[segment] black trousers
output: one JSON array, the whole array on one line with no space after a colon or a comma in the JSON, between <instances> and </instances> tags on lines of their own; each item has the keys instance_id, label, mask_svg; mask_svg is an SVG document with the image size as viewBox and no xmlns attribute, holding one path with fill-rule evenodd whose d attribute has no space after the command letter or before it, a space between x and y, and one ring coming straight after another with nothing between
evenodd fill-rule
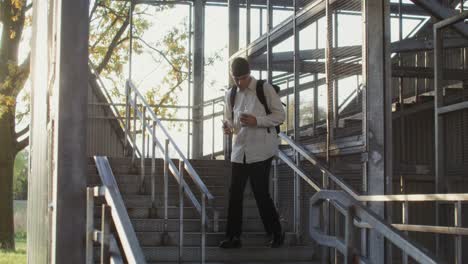
<instances>
[{"instance_id":1,"label":"black trousers","mask_svg":"<svg viewBox=\"0 0 468 264\"><path fill-rule=\"evenodd\" d=\"M264 161L249 164L245 164L245 156L244 158L244 164L238 163L232 163L232 175L230 188L228 216L226 234L227 237L240 237L242 230L243 200L244 191L247 179L249 179L265 230L269 234L278 234L282 232L279 217L269 192L269 175L272 159L272 157Z\"/></svg>"}]
</instances>

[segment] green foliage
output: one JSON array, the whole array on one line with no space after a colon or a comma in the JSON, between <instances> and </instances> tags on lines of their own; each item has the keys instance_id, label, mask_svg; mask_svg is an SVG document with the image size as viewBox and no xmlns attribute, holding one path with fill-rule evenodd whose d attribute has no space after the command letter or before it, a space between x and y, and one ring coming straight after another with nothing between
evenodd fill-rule
<instances>
[{"instance_id":1,"label":"green foliage","mask_svg":"<svg viewBox=\"0 0 468 264\"><path fill-rule=\"evenodd\" d=\"M25 149L17 154L15 161L14 168L14 179L13 184L14 192L13 190L14 200L27 200L27 187L28 179L27 181L28 169L28 153Z\"/></svg>"},{"instance_id":2,"label":"green foliage","mask_svg":"<svg viewBox=\"0 0 468 264\"><path fill-rule=\"evenodd\" d=\"M11 251L1 250L0 248L0 264L26 264L27 262L26 247L26 238L25 234L16 234L15 239L16 249L15 251Z\"/></svg>"}]
</instances>

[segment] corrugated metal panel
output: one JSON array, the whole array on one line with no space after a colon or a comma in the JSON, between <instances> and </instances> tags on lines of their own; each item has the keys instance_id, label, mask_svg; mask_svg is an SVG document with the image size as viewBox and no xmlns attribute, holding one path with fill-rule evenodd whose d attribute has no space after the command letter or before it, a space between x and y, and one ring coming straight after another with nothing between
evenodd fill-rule
<instances>
[{"instance_id":1,"label":"corrugated metal panel","mask_svg":"<svg viewBox=\"0 0 468 264\"><path fill-rule=\"evenodd\" d=\"M95 103L107 103L106 101L100 100L92 86L90 84L88 87L88 126L87 133L88 141L87 150L88 156L99 155L105 155L111 157L123 157L124 152L121 134L119 137L118 132L111 123L112 119L104 119L101 117L113 117L112 112L105 109L105 108L109 109L108 106L96 105L92 105Z\"/></svg>"}]
</instances>

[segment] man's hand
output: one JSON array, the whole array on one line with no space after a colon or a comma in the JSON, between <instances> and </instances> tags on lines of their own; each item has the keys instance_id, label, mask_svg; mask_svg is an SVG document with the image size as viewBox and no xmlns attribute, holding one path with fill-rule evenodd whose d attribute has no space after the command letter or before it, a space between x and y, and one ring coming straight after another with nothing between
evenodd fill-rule
<instances>
[{"instance_id":1,"label":"man's hand","mask_svg":"<svg viewBox=\"0 0 468 264\"><path fill-rule=\"evenodd\" d=\"M222 125L224 132L224 134L229 135L233 133L232 128L228 123L227 121L222 121L223 123L223 127Z\"/></svg>"},{"instance_id":2,"label":"man's hand","mask_svg":"<svg viewBox=\"0 0 468 264\"><path fill-rule=\"evenodd\" d=\"M242 113L240 117L240 121L243 126L246 126L253 127L257 126L257 121L256 117L250 114Z\"/></svg>"}]
</instances>

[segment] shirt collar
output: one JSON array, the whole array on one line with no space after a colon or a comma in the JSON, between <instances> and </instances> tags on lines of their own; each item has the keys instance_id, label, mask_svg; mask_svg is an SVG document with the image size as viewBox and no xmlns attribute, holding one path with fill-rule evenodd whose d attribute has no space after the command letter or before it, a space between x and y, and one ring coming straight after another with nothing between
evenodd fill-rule
<instances>
[{"instance_id":1,"label":"shirt collar","mask_svg":"<svg viewBox=\"0 0 468 264\"><path fill-rule=\"evenodd\" d=\"M248 86L249 89L253 91L257 90L256 89L256 85L257 81L255 77L251 76L251 80Z\"/></svg>"}]
</instances>

